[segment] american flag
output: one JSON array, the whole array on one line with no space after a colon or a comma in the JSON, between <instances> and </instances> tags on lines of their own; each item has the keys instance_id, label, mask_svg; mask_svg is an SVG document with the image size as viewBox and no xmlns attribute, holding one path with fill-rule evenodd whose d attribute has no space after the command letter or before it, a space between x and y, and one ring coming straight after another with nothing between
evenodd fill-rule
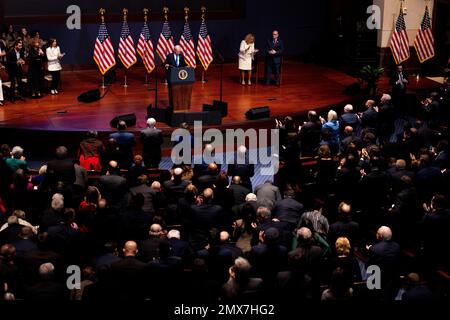
<instances>
[{"instance_id":1,"label":"american flag","mask_svg":"<svg viewBox=\"0 0 450 320\"><path fill-rule=\"evenodd\" d=\"M406 60L410 57L409 44L409 40L407 35L405 22L402 8L400 8L400 12L396 22L395 28L391 37L390 42L390 47L396 64L400 64L402 62Z\"/></svg>"},{"instance_id":2,"label":"american flag","mask_svg":"<svg viewBox=\"0 0 450 320\"><path fill-rule=\"evenodd\" d=\"M204 70L207 70L210 64L213 60L212 51L211 41L207 28L205 21L202 21L200 28L197 49L197 54L204 68Z\"/></svg>"},{"instance_id":3,"label":"american flag","mask_svg":"<svg viewBox=\"0 0 450 320\"><path fill-rule=\"evenodd\" d=\"M180 40L180 44L182 48L186 63L191 67L195 68L196 67L196 63L195 52L194 43L188 22L186 21L184 25L183 33Z\"/></svg>"},{"instance_id":4,"label":"american flag","mask_svg":"<svg viewBox=\"0 0 450 320\"><path fill-rule=\"evenodd\" d=\"M144 65L150 74L155 67L155 61L154 50L152 40L148 26L149 25L145 22L141 32L140 37L138 43L137 51L141 57L143 61Z\"/></svg>"},{"instance_id":5,"label":"american flag","mask_svg":"<svg viewBox=\"0 0 450 320\"><path fill-rule=\"evenodd\" d=\"M166 58L169 53L173 52L174 48L174 42L173 38L168 21L165 21L159 38L158 41L156 50L162 62L163 61L164 62Z\"/></svg>"},{"instance_id":6,"label":"american flag","mask_svg":"<svg viewBox=\"0 0 450 320\"><path fill-rule=\"evenodd\" d=\"M416 50L419 60L421 63L433 57L434 55L434 40L428 8L428 6L426 6L424 15L421 24L420 28L418 32L414 41L414 46Z\"/></svg>"},{"instance_id":7,"label":"american flag","mask_svg":"<svg viewBox=\"0 0 450 320\"><path fill-rule=\"evenodd\" d=\"M135 64L137 60L136 51L134 46L134 42L130 33L128 25L126 21L124 21L122 27L119 45L118 55L125 68L130 68L134 64Z\"/></svg>"},{"instance_id":8,"label":"american flag","mask_svg":"<svg viewBox=\"0 0 450 320\"><path fill-rule=\"evenodd\" d=\"M100 71L103 75L116 64L115 60L114 51L111 40L108 33L106 26L103 21L100 26L98 35L96 41L94 51L94 59L98 66Z\"/></svg>"}]
</instances>

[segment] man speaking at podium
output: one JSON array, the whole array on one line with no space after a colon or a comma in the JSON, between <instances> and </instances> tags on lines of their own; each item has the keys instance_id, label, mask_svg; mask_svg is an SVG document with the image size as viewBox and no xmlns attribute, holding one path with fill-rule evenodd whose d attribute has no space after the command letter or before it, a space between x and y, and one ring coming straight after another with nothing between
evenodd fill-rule
<instances>
[{"instance_id":1,"label":"man speaking at podium","mask_svg":"<svg viewBox=\"0 0 450 320\"><path fill-rule=\"evenodd\" d=\"M164 63L167 70L170 67L186 67L187 65L185 61L184 57L182 53L182 49L180 45L175 45L173 53L168 54Z\"/></svg>"}]
</instances>

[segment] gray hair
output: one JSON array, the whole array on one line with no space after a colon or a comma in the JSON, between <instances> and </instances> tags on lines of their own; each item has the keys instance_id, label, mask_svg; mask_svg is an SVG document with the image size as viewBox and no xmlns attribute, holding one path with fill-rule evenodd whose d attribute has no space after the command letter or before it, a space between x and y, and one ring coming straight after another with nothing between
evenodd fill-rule
<instances>
[{"instance_id":1,"label":"gray hair","mask_svg":"<svg viewBox=\"0 0 450 320\"><path fill-rule=\"evenodd\" d=\"M152 128L155 127L156 123L156 120L153 118L149 118L147 121L147 123L148 127Z\"/></svg>"},{"instance_id":2,"label":"gray hair","mask_svg":"<svg viewBox=\"0 0 450 320\"><path fill-rule=\"evenodd\" d=\"M389 94L383 94L381 98L381 100L385 101L390 102L392 98L391 97Z\"/></svg>"},{"instance_id":3,"label":"gray hair","mask_svg":"<svg viewBox=\"0 0 450 320\"><path fill-rule=\"evenodd\" d=\"M23 156L23 152L24 152L23 148L19 146L15 146L15 148L14 146L11 152L11 156L15 158L19 158Z\"/></svg>"},{"instance_id":4,"label":"gray hair","mask_svg":"<svg viewBox=\"0 0 450 320\"><path fill-rule=\"evenodd\" d=\"M352 112L353 110L353 106L351 104L347 104L346 106L345 104L344 111L345 112Z\"/></svg>"},{"instance_id":5,"label":"gray hair","mask_svg":"<svg viewBox=\"0 0 450 320\"><path fill-rule=\"evenodd\" d=\"M238 257L234 262L234 267L240 271L247 272L249 272L251 268L251 265L248 260L242 257Z\"/></svg>"},{"instance_id":6,"label":"gray hair","mask_svg":"<svg viewBox=\"0 0 450 320\"><path fill-rule=\"evenodd\" d=\"M64 199L61 195L61 197L55 197L56 194L55 194L52 200L51 205L52 209L54 209L56 211L61 211L64 207Z\"/></svg>"},{"instance_id":7,"label":"gray hair","mask_svg":"<svg viewBox=\"0 0 450 320\"><path fill-rule=\"evenodd\" d=\"M173 229L168 232L167 237L169 239L174 238L179 239L181 238L180 231L175 229Z\"/></svg>"},{"instance_id":8,"label":"gray hair","mask_svg":"<svg viewBox=\"0 0 450 320\"><path fill-rule=\"evenodd\" d=\"M245 200L246 202L253 201L257 201L257 197L256 194L252 193L250 193L246 195Z\"/></svg>"},{"instance_id":9,"label":"gray hair","mask_svg":"<svg viewBox=\"0 0 450 320\"><path fill-rule=\"evenodd\" d=\"M382 240L386 241L390 241L392 238L392 231L389 227L385 226L382 226L378 229L377 234Z\"/></svg>"}]
</instances>

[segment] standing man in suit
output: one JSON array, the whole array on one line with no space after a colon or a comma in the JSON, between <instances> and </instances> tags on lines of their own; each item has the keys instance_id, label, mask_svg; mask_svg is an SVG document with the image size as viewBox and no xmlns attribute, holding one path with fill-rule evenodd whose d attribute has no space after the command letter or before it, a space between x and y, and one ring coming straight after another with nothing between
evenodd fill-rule
<instances>
[{"instance_id":1,"label":"standing man in suit","mask_svg":"<svg viewBox=\"0 0 450 320\"><path fill-rule=\"evenodd\" d=\"M269 85L273 73L275 77L275 81L277 86L281 85L280 84L280 71L282 56L284 49L283 41L279 38L279 34L277 30L272 31L272 39L267 40L266 47L266 85Z\"/></svg>"},{"instance_id":2,"label":"standing man in suit","mask_svg":"<svg viewBox=\"0 0 450 320\"><path fill-rule=\"evenodd\" d=\"M392 88L392 95L393 101L396 106L400 108L400 112L403 116L406 111L406 103L405 99L407 90L407 85L409 84L408 77L407 73L403 69L403 65L398 65L395 70L391 73L390 80L390 84Z\"/></svg>"},{"instance_id":3,"label":"standing man in suit","mask_svg":"<svg viewBox=\"0 0 450 320\"><path fill-rule=\"evenodd\" d=\"M15 42L14 48L9 51L7 55L7 71L11 83L10 92L10 98L13 103L16 97L15 93L16 84L17 82L19 95L17 97L20 100L24 100L23 96L24 94L24 89L22 81L23 75L22 68L25 63L25 56L24 58L23 43L20 39Z\"/></svg>"},{"instance_id":4,"label":"standing man in suit","mask_svg":"<svg viewBox=\"0 0 450 320\"><path fill-rule=\"evenodd\" d=\"M133 162L133 148L136 143L134 134L126 131L127 127L126 122L122 120L118 122L117 128L117 132L110 134L109 138L114 139L117 143L119 147L119 150L122 156L123 163L119 163L119 166L124 169L129 169ZM117 158L112 160L118 160Z\"/></svg>"},{"instance_id":5,"label":"standing man in suit","mask_svg":"<svg viewBox=\"0 0 450 320\"><path fill-rule=\"evenodd\" d=\"M173 52L168 54L164 63L167 70L170 67L186 67L187 65L184 58L182 51L182 49L180 45L176 45Z\"/></svg>"},{"instance_id":6,"label":"standing man in suit","mask_svg":"<svg viewBox=\"0 0 450 320\"><path fill-rule=\"evenodd\" d=\"M162 131L156 128L156 120L153 118L149 118L147 121L147 128L141 131L141 140L143 148L142 152L145 165L148 168L158 168L161 160L161 146L163 142L163 138Z\"/></svg>"}]
</instances>

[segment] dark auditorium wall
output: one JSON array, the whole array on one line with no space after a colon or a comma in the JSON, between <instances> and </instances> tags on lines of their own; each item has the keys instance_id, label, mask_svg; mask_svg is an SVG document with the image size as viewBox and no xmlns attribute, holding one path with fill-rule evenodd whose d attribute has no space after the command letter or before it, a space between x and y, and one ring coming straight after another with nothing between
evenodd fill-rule
<instances>
[{"instance_id":1,"label":"dark auditorium wall","mask_svg":"<svg viewBox=\"0 0 450 320\"><path fill-rule=\"evenodd\" d=\"M270 36L270 32L274 28L279 29L281 37L285 40L286 55L297 56L308 53L320 44L327 7L328 0L300 1L246 0L243 13L238 12L236 20L232 18L225 20L207 20L209 32L212 38L214 49L218 49L227 60L237 59L237 53L241 39L249 32L253 32L256 37L256 47L262 48L265 39ZM27 20L20 24L28 25L30 31L38 29L45 39L54 36L58 39L62 50L68 54L64 59L65 64L81 65L92 64L92 52L98 29L98 22L88 23L82 23L82 30L68 30L65 25L65 20L61 19L56 23L46 23L46 19L42 19L34 24L27 24ZM158 8L152 8L151 19L159 18L159 20L149 22L155 46L162 26L161 4ZM121 22L111 22L107 21L109 33L112 38L117 53L118 39L120 34ZM183 27L184 20L180 19L175 20L171 19L170 24L177 43ZM129 22L131 31L136 42L143 22L138 20ZM200 20L190 20L191 30L196 40L200 24ZM51 6L54 1L46 0L30 1L41 6ZM5 15L8 20L8 8L4 7ZM125 6L128 1L120 1L121 5ZM18 2L24 8L24 2ZM102 0L97 3L108 3ZM72 0L73 5L78 1ZM141 8L134 10L140 12ZM189 5L190 1L184 1ZM13 18L14 23L18 20ZM62 16L66 15L63 11ZM30 10L30 8L21 10Z\"/></svg>"}]
</instances>

